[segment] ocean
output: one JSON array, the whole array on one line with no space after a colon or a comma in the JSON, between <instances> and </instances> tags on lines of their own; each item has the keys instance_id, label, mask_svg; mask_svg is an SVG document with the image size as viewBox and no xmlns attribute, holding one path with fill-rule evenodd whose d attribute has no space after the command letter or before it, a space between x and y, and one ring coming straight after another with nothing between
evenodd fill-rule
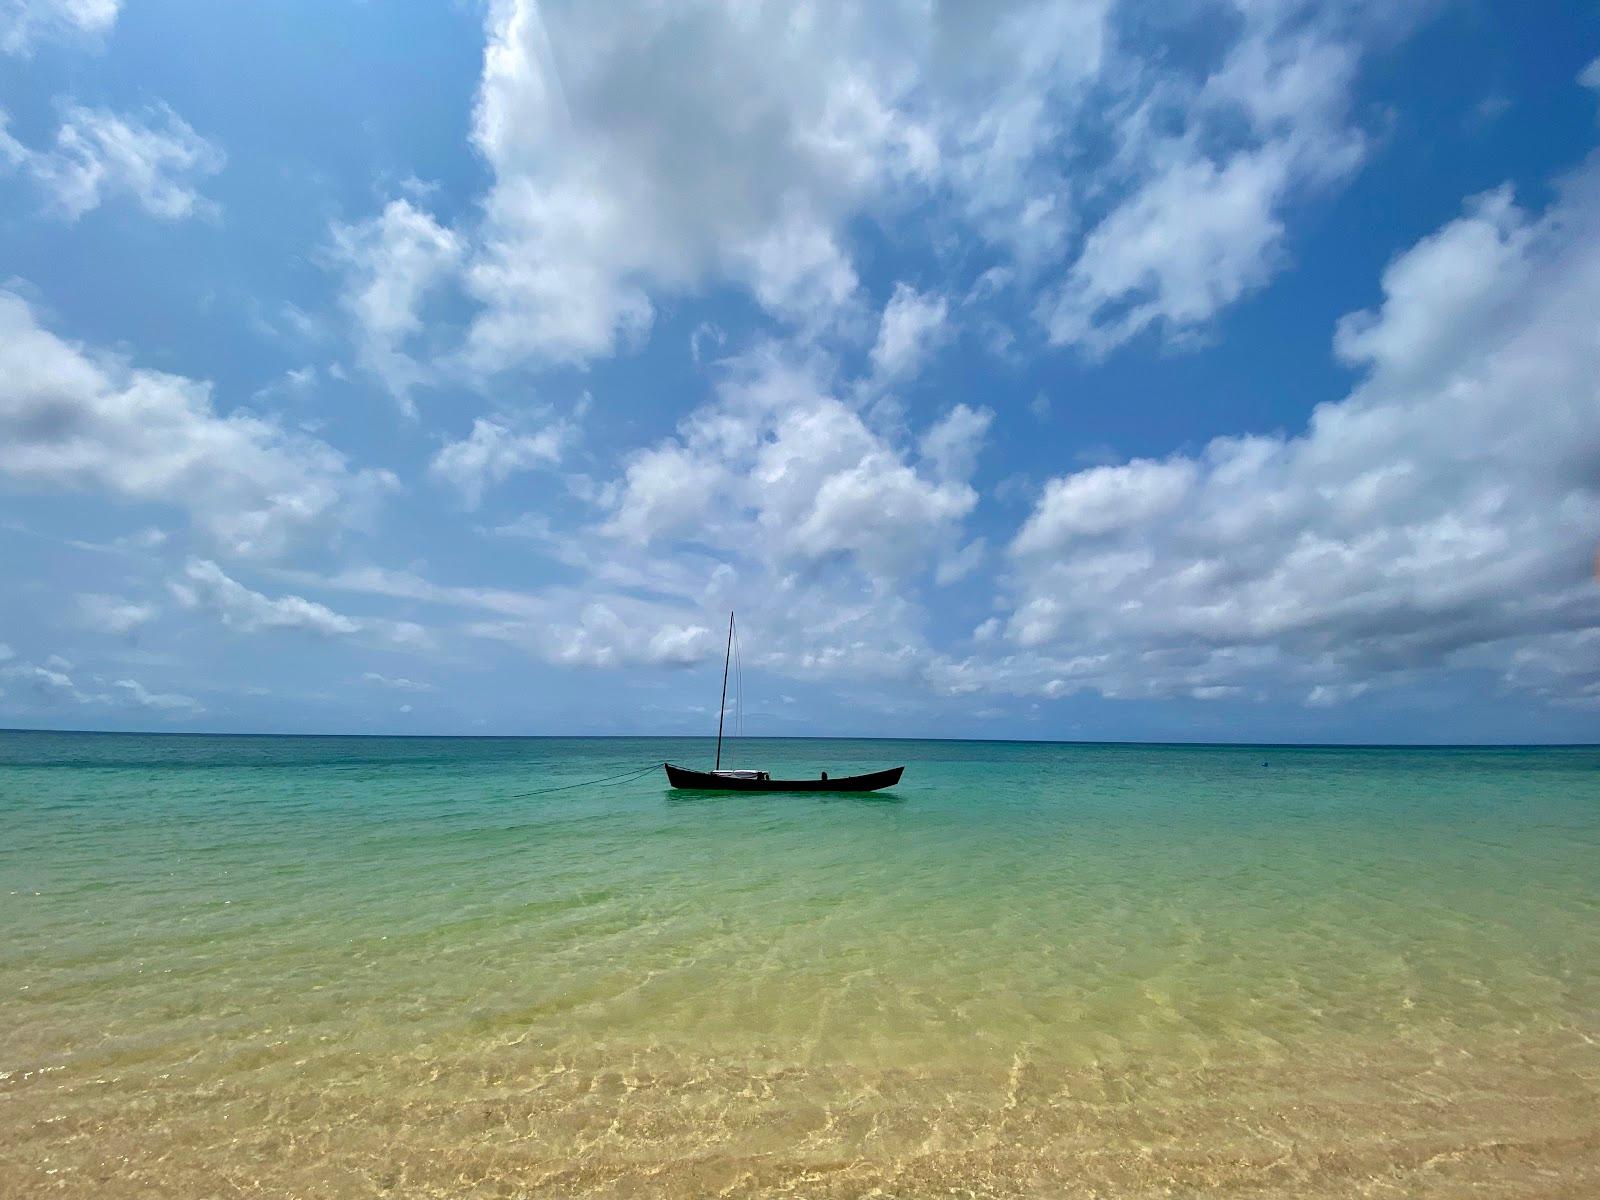
<instances>
[{"instance_id":1,"label":"ocean","mask_svg":"<svg viewBox=\"0 0 1600 1200\"><path fill-rule=\"evenodd\" d=\"M0 1197L622 1197L626 1196L1589 1197L1600 1195L1600 750L1229 747L759 739L733 743L723 765L837 774L905 764L905 781L891 793L823 796L673 794L659 771L601 787L540 791L662 762L708 765L709 740L212 737L0 732Z\"/></svg>"}]
</instances>

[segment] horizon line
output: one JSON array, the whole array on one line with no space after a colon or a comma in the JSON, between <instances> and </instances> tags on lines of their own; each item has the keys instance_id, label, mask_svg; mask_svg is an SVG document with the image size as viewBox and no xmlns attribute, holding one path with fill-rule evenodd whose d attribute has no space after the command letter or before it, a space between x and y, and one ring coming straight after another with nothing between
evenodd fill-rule
<instances>
[{"instance_id":1,"label":"horizon line","mask_svg":"<svg viewBox=\"0 0 1600 1200\"><path fill-rule=\"evenodd\" d=\"M723 741L786 741L809 740L881 742L928 742L1013 745L1108 746L1310 749L1403 749L1426 750L1474 749L1495 750L1526 749L1600 749L1600 742L1301 742L1134 739L1073 739L795 734L791 735L747 735ZM0 727L0 734L30 734L108 737L266 738L425 740L681 740L717 741L715 735L663 734L570 734L372 733L237 732L198 730L127 730Z\"/></svg>"}]
</instances>

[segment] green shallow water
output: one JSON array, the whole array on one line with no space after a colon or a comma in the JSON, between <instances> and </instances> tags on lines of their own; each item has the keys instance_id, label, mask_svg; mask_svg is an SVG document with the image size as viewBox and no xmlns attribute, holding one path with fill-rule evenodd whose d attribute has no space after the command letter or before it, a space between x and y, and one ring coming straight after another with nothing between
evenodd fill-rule
<instances>
[{"instance_id":1,"label":"green shallow water","mask_svg":"<svg viewBox=\"0 0 1600 1200\"><path fill-rule=\"evenodd\" d=\"M672 794L661 777L535 796L526 793L670 759L690 766L710 757L705 741L260 738L0 734L0 1194L231 1195L1110 1194L1600 1195L1600 752L1590 749L1454 750L1162 747L884 741L741 742L732 765L839 774L905 763L904 784L874 797Z\"/></svg>"}]
</instances>

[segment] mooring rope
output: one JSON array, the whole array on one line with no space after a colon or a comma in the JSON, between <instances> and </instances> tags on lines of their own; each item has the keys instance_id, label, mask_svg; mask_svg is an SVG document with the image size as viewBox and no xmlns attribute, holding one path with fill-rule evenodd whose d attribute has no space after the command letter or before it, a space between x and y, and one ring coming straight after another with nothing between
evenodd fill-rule
<instances>
[{"instance_id":1,"label":"mooring rope","mask_svg":"<svg viewBox=\"0 0 1600 1200\"><path fill-rule=\"evenodd\" d=\"M608 783L625 781L640 777L661 767L661 763L652 763L639 770L612 776L514 794L506 798L523 798Z\"/></svg>"}]
</instances>

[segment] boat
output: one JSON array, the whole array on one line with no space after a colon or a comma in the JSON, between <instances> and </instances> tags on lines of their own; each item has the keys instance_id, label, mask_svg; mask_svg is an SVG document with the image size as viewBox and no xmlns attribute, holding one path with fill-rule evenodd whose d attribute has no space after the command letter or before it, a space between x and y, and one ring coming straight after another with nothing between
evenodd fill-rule
<instances>
[{"instance_id":1,"label":"boat","mask_svg":"<svg viewBox=\"0 0 1600 1200\"><path fill-rule=\"evenodd\" d=\"M765 771L698 771L665 763L665 768L670 785L675 789L762 792L867 792L892 787L899 783L904 767L896 767L859 775L831 778L825 771L817 778L793 779L774 779Z\"/></svg>"},{"instance_id":2,"label":"boat","mask_svg":"<svg viewBox=\"0 0 1600 1200\"><path fill-rule=\"evenodd\" d=\"M766 771L746 769L723 770L720 765L727 700L727 685L735 631L734 613L730 612L719 715L715 764L711 771L694 770L669 763L663 763L670 787L680 790L759 792L871 792L898 785L904 770L903 766L850 776L832 777L824 770L815 778L774 778Z\"/></svg>"}]
</instances>

